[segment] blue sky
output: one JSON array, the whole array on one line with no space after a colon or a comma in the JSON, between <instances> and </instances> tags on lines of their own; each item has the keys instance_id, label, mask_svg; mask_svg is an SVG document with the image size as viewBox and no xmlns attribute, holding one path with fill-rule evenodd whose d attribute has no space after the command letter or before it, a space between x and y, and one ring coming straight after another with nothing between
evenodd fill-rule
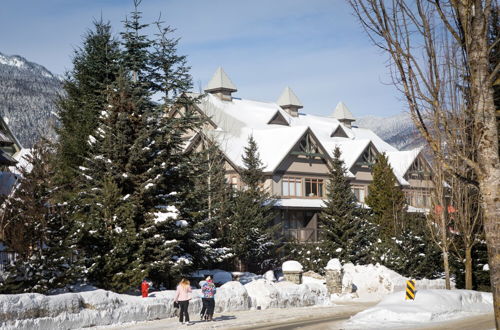
<instances>
[{"instance_id":1,"label":"blue sky","mask_svg":"<svg viewBox=\"0 0 500 330\"><path fill-rule=\"evenodd\" d=\"M141 6L145 22L152 22L161 14L166 23L176 28L176 36L181 37L179 52L188 56L195 89L206 84L218 66L222 66L239 89L235 96L264 101L275 101L286 86L290 86L302 102L306 113L326 115L331 113L338 102L343 101L355 116L375 115L384 116L396 114L405 109L390 81L386 55L371 44L344 0L249 0L144 0ZM91 27L93 19L102 15L105 20L110 20L117 35L122 29L122 21L132 9L132 0L3 0L0 12L0 52L11 55L16 54L43 65L58 75L71 68L71 58L74 49L80 45L85 30Z\"/></svg>"}]
</instances>

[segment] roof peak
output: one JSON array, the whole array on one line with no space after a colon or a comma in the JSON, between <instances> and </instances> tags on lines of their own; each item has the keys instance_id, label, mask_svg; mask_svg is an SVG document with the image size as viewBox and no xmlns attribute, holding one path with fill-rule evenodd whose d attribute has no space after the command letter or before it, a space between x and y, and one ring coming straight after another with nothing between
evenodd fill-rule
<instances>
[{"instance_id":1,"label":"roof peak","mask_svg":"<svg viewBox=\"0 0 500 330\"><path fill-rule=\"evenodd\" d=\"M237 88L228 76L221 66L219 66L209 82L205 88L205 92L210 92L224 90L235 92L237 91Z\"/></svg>"},{"instance_id":2,"label":"roof peak","mask_svg":"<svg viewBox=\"0 0 500 330\"><path fill-rule=\"evenodd\" d=\"M279 98L277 102L279 106L294 106L302 108L303 106L296 94L295 94L291 88L287 86L283 91Z\"/></svg>"},{"instance_id":3,"label":"roof peak","mask_svg":"<svg viewBox=\"0 0 500 330\"><path fill-rule=\"evenodd\" d=\"M347 120L354 121L355 119L350 111L345 104L341 101L337 104L337 105L331 116L336 119L341 120Z\"/></svg>"}]
</instances>

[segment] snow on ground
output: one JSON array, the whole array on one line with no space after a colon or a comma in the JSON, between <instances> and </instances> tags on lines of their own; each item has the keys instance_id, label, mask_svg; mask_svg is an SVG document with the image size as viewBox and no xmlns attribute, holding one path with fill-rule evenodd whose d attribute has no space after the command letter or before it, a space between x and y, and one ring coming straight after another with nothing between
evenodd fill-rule
<instances>
[{"instance_id":1,"label":"snow on ground","mask_svg":"<svg viewBox=\"0 0 500 330\"><path fill-rule=\"evenodd\" d=\"M130 322L137 322L157 319L172 318L176 312L173 306L174 290L152 292L148 298L115 293L90 287L85 292L65 293L47 296L33 293L14 295L0 295L0 329L37 329L60 328L65 329L107 325ZM247 310L252 309L285 308L307 306L323 306L332 304L322 276L313 273L303 276L303 283L299 285L283 281L274 282L271 271L264 276L248 273L232 273L218 269L213 270L200 270L190 275L203 281L206 275L212 275L215 283L224 284L217 289L216 300L216 313ZM356 288L356 294L344 294L333 301L356 300L359 294L359 300L379 300L385 295L404 290L406 278L380 265L367 265L363 266L348 264L343 266L344 278L344 286ZM417 280L417 297L426 289L444 288L444 280ZM194 290L189 308L190 313L197 315L201 308L201 290ZM298 264L284 265L283 269L298 269ZM237 276L239 281L232 281L232 276ZM401 291L396 296L402 296ZM418 299L424 299L421 295Z\"/></svg>"},{"instance_id":2,"label":"snow on ground","mask_svg":"<svg viewBox=\"0 0 500 330\"><path fill-rule=\"evenodd\" d=\"M405 300L405 291L396 292L384 298L380 303L353 316L350 321L346 324L348 329L374 329L378 328L399 327L403 326L411 328L411 325L450 320L480 314L489 313L493 313L493 299L491 293L480 292L469 290L417 290L414 300Z\"/></svg>"},{"instance_id":3,"label":"snow on ground","mask_svg":"<svg viewBox=\"0 0 500 330\"><path fill-rule=\"evenodd\" d=\"M406 287L406 281L409 279L381 265L353 265L351 262L343 265L344 278L343 279L343 286L348 287L352 286L360 298L375 299L379 299L388 294L398 291L404 291ZM416 290L427 289L445 289L445 279L436 279L434 280L422 279L416 281Z\"/></svg>"},{"instance_id":4,"label":"snow on ground","mask_svg":"<svg viewBox=\"0 0 500 330\"><path fill-rule=\"evenodd\" d=\"M0 329L70 329L130 322L136 322L174 317L175 313L173 302L175 291L171 290L151 293L148 298L115 293L103 290L95 290L86 292L68 293L50 296L32 293L9 295L0 295ZM245 285L234 281L228 282L217 289L215 313L253 309L259 308L264 309L272 307L299 307L327 303L326 288L313 284L274 283L262 279ZM201 306L200 290L194 290L188 311L194 315L200 314Z\"/></svg>"}]
</instances>

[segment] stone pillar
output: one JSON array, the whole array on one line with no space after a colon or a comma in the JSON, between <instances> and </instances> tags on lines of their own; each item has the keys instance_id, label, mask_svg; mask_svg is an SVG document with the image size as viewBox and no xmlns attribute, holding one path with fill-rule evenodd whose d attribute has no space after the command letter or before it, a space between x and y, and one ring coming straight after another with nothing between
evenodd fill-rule
<instances>
[{"instance_id":1,"label":"stone pillar","mask_svg":"<svg viewBox=\"0 0 500 330\"><path fill-rule=\"evenodd\" d=\"M291 260L289 261L285 261L282 266L283 273L285 281L287 281L291 282L295 284L301 284L302 282L302 276L303 270L302 266L299 262Z\"/></svg>"},{"instance_id":2,"label":"stone pillar","mask_svg":"<svg viewBox=\"0 0 500 330\"><path fill-rule=\"evenodd\" d=\"M329 294L341 294L342 292L342 270L326 270L325 273L326 280L326 284L328 291Z\"/></svg>"},{"instance_id":3,"label":"stone pillar","mask_svg":"<svg viewBox=\"0 0 500 330\"><path fill-rule=\"evenodd\" d=\"M295 284L301 284L302 282L302 272L298 271L285 271L283 272L285 281L291 282Z\"/></svg>"},{"instance_id":4,"label":"stone pillar","mask_svg":"<svg viewBox=\"0 0 500 330\"><path fill-rule=\"evenodd\" d=\"M327 267L325 267L325 273L326 283L327 289L329 294L342 294L342 278L343 276L342 271L342 267L338 259L333 259L328 262Z\"/></svg>"}]
</instances>

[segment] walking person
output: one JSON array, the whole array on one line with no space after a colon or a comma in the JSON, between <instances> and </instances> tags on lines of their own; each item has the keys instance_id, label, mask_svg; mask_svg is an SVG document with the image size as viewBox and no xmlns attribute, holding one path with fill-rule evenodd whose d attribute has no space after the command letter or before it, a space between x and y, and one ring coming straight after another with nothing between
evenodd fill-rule
<instances>
[{"instance_id":1,"label":"walking person","mask_svg":"<svg viewBox=\"0 0 500 330\"><path fill-rule=\"evenodd\" d=\"M203 310L205 311L204 316L205 320L208 321L212 321L215 307L215 301L214 297L216 293L216 288L211 277L209 275L206 279L206 284L205 282L201 289L203 297L202 299L203 305Z\"/></svg>"},{"instance_id":2,"label":"walking person","mask_svg":"<svg viewBox=\"0 0 500 330\"><path fill-rule=\"evenodd\" d=\"M189 315L188 313L189 301L191 298L192 289L191 289L189 280L183 278L179 283L177 287L175 296L174 301L178 303L180 308L179 321L183 324L190 325Z\"/></svg>"}]
</instances>

